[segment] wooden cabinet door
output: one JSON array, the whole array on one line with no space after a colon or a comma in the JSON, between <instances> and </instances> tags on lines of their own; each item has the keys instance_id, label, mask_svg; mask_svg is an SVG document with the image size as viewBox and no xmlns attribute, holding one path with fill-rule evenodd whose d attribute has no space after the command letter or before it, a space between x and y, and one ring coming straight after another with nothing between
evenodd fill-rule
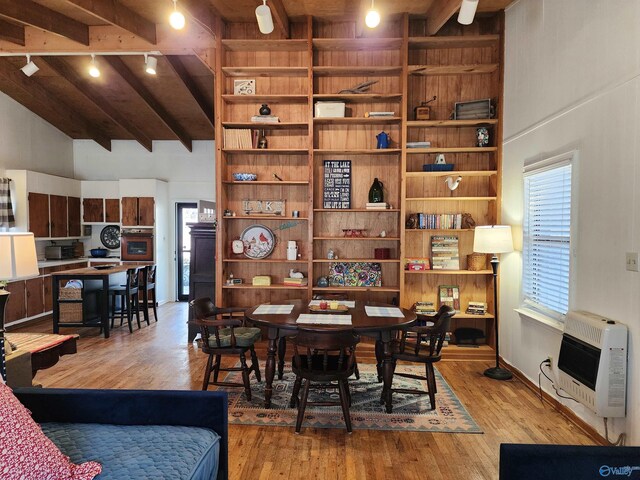
<instances>
[{"instance_id":1,"label":"wooden cabinet door","mask_svg":"<svg viewBox=\"0 0 640 480\"><path fill-rule=\"evenodd\" d=\"M67 200L66 196L50 195L50 209L51 237L67 237L68 235Z\"/></svg>"},{"instance_id":2,"label":"wooden cabinet door","mask_svg":"<svg viewBox=\"0 0 640 480\"><path fill-rule=\"evenodd\" d=\"M68 237L81 237L81 205L80 198L76 197L68 197L67 201L68 211Z\"/></svg>"},{"instance_id":3,"label":"wooden cabinet door","mask_svg":"<svg viewBox=\"0 0 640 480\"><path fill-rule=\"evenodd\" d=\"M26 287L26 316L29 317L41 314L44 312L44 302L43 277L37 277L25 281Z\"/></svg>"},{"instance_id":4,"label":"wooden cabinet door","mask_svg":"<svg viewBox=\"0 0 640 480\"><path fill-rule=\"evenodd\" d=\"M21 319L26 317L26 308L25 281L15 281L7 284L6 289L11 294L6 304L5 313L5 323L7 323Z\"/></svg>"},{"instance_id":5,"label":"wooden cabinet door","mask_svg":"<svg viewBox=\"0 0 640 480\"><path fill-rule=\"evenodd\" d=\"M138 202L136 197L123 197L121 200L122 210L121 208L122 220L122 226L133 226L138 224L137 220L138 214Z\"/></svg>"},{"instance_id":6,"label":"wooden cabinet door","mask_svg":"<svg viewBox=\"0 0 640 480\"><path fill-rule=\"evenodd\" d=\"M83 218L84 222L104 222L103 203L103 198L83 198L83 211L84 209Z\"/></svg>"},{"instance_id":7,"label":"wooden cabinet door","mask_svg":"<svg viewBox=\"0 0 640 480\"><path fill-rule=\"evenodd\" d=\"M30 192L28 196L29 204L28 210L29 220L29 231L33 233L35 237L49 237L49 195Z\"/></svg>"},{"instance_id":8,"label":"wooden cabinet door","mask_svg":"<svg viewBox=\"0 0 640 480\"><path fill-rule=\"evenodd\" d=\"M108 223L116 223L120 222L120 218L119 199L105 199L104 204L105 202L105 221Z\"/></svg>"},{"instance_id":9,"label":"wooden cabinet door","mask_svg":"<svg viewBox=\"0 0 640 480\"><path fill-rule=\"evenodd\" d=\"M48 312L52 310L53 303L52 294L52 275L46 275L42 277L43 282L44 302L44 312Z\"/></svg>"},{"instance_id":10,"label":"wooden cabinet door","mask_svg":"<svg viewBox=\"0 0 640 480\"><path fill-rule=\"evenodd\" d=\"M144 226L154 226L154 206L155 202L153 197L139 197L138 200L138 221L137 225Z\"/></svg>"}]
</instances>

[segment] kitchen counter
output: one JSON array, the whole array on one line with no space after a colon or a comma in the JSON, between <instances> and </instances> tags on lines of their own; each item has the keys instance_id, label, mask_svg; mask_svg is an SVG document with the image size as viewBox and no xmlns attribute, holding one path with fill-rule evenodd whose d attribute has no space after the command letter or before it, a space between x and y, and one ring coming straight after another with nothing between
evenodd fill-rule
<instances>
[{"instance_id":1,"label":"kitchen counter","mask_svg":"<svg viewBox=\"0 0 640 480\"><path fill-rule=\"evenodd\" d=\"M105 257L101 258L85 257L81 257L69 259L44 260L38 261L38 267L41 268L51 267L76 263L87 262L101 262L118 263L121 261L119 256L115 257Z\"/></svg>"}]
</instances>

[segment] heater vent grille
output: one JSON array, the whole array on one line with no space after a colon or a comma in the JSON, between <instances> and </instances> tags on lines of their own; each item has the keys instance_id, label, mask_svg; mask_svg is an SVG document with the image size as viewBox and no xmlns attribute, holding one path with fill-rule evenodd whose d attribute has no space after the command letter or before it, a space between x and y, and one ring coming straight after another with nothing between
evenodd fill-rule
<instances>
[{"instance_id":1,"label":"heater vent grille","mask_svg":"<svg viewBox=\"0 0 640 480\"><path fill-rule=\"evenodd\" d=\"M566 319L564 333L572 336L594 346L601 347L602 341L602 335L604 330L607 326L606 319L584 312L569 312Z\"/></svg>"}]
</instances>

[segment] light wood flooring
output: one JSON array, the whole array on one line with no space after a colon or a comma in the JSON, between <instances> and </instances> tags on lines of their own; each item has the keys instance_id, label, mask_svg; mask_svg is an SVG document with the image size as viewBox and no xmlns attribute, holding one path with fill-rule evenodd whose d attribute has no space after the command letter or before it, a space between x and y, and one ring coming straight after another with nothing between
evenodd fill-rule
<instances>
[{"instance_id":1,"label":"light wood flooring","mask_svg":"<svg viewBox=\"0 0 640 480\"><path fill-rule=\"evenodd\" d=\"M491 364L484 361L445 361L436 366L485 433L479 434L414 433L357 430L349 436L344 430L303 428L302 435L294 435L293 428L238 426L229 426L229 459L230 479L427 479L498 479L499 447L500 443L594 444L581 430L539 399L523 384L516 380L501 382L484 377L481 372ZM142 389L200 389L206 357L192 345L187 345L186 303L170 303L159 308L159 321L130 334L126 327L116 328L106 341L95 329L77 329L80 336L77 354L63 357L57 365L36 375L36 381L47 387ZM373 349L367 344L359 346L359 362L373 363ZM28 326L21 330L51 332L51 321ZM266 359L266 342L258 347L259 358ZM61 333L77 331L64 328Z\"/></svg>"}]
</instances>

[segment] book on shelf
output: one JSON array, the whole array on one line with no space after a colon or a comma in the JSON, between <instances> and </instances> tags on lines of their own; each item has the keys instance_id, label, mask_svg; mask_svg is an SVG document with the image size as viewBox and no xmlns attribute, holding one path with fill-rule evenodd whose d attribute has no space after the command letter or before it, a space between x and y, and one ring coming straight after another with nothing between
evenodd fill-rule
<instances>
[{"instance_id":1,"label":"book on shelf","mask_svg":"<svg viewBox=\"0 0 640 480\"><path fill-rule=\"evenodd\" d=\"M223 131L224 148L233 149L249 149L253 148L252 129L232 129L224 128Z\"/></svg>"},{"instance_id":2,"label":"book on shelf","mask_svg":"<svg viewBox=\"0 0 640 480\"><path fill-rule=\"evenodd\" d=\"M454 214L438 214L416 213L417 220L416 225L418 229L462 229L462 213Z\"/></svg>"},{"instance_id":3,"label":"book on shelf","mask_svg":"<svg viewBox=\"0 0 640 480\"><path fill-rule=\"evenodd\" d=\"M285 277L283 283L286 286L307 286L308 284L308 278L295 278Z\"/></svg>"},{"instance_id":4,"label":"book on shelf","mask_svg":"<svg viewBox=\"0 0 640 480\"><path fill-rule=\"evenodd\" d=\"M460 270L459 262L458 236L435 235L431 237L431 262L433 270Z\"/></svg>"},{"instance_id":5,"label":"book on shelf","mask_svg":"<svg viewBox=\"0 0 640 480\"><path fill-rule=\"evenodd\" d=\"M376 203L367 202L365 206L366 209L378 209L382 210L390 208L389 204L385 202L374 202Z\"/></svg>"},{"instance_id":6,"label":"book on shelf","mask_svg":"<svg viewBox=\"0 0 640 480\"><path fill-rule=\"evenodd\" d=\"M418 141L414 142L407 142L406 145L407 148L430 148L431 146L431 142L429 141Z\"/></svg>"},{"instance_id":7,"label":"book on shelf","mask_svg":"<svg viewBox=\"0 0 640 480\"><path fill-rule=\"evenodd\" d=\"M467 314L478 315L485 315L487 311L487 304L484 302L478 302L470 301L467 308L466 312Z\"/></svg>"},{"instance_id":8,"label":"book on shelf","mask_svg":"<svg viewBox=\"0 0 640 480\"><path fill-rule=\"evenodd\" d=\"M366 112L365 117L392 117L394 116L394 112L390 111L369 111L371 112Z\"/></svg>"},{"instance_id":9,"label":"book on shelf","mask_svg":"<svg viewBox=\"0 0 640 480\"><path fill-rule=\"evenodd\" d=\"M460 313L460 300L459 287L454 285L442 285L438 287L439 294L438 297L440 306L444 305L448 305L454 309L456 313Z\"/></svg>"},{"instance_id":10,"label":"book on shelf","mask_svg":"<svg viewBox=\"0 0 640 480\"><path fill-rule=\"evenodd\" d=\"M416 314L418 315L435 316L437 312L434 306L433 302L423 301L419 301L415 303L414 309Z\"/></svg>"},{"instance_id":11,"label":"book on shelf","mask_svg":"<svg viewBox=\"0 0 640 480\"><path fill-rule=\"evenodd\" d=\"M251 122L258 123L279 123L280 121L279 117L271 115L256 115L251 117Z\"/></svg>"}]
</instances>

